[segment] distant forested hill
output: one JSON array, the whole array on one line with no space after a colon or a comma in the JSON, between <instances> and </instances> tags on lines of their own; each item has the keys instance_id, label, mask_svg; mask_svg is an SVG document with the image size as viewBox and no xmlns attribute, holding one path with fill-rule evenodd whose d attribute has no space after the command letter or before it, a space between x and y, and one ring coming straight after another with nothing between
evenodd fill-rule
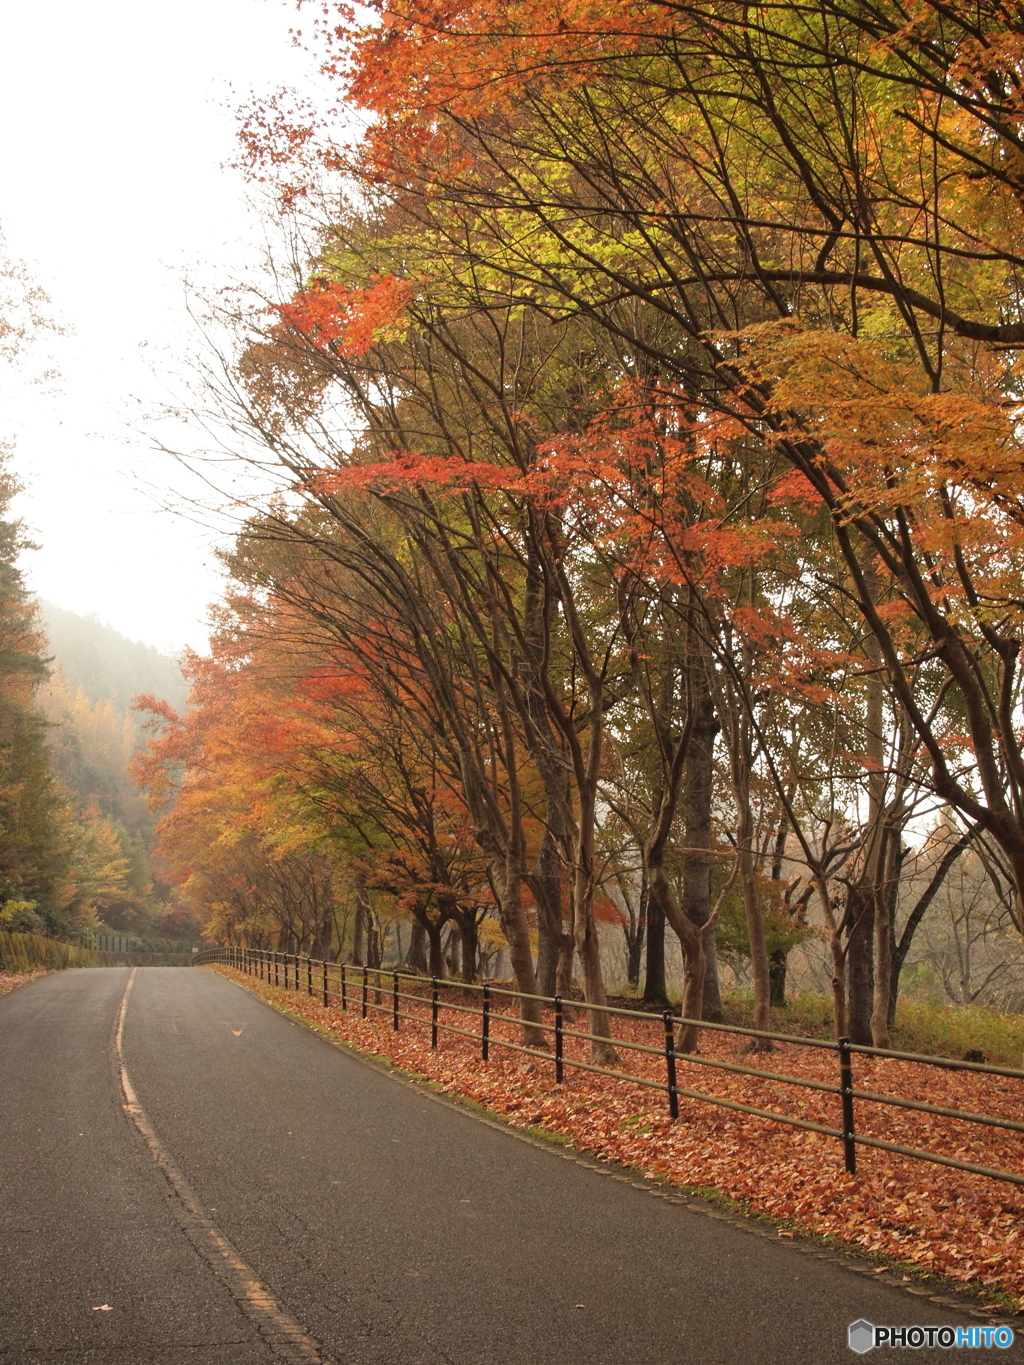
<instances>
[{"instance_id":1,"label":"distant forested hill","mask_svg":"<svg viewBox=\"0 0 1024 1365\"><path fill-rule=\"evenodd\" d=\"M90 702L120 703L126 710L136 695L150 693L169 702L178 711L184 706L188 689L175 660L144 643L129 640L112 628L102 624L94 617L85 617L42 600L40 607L49 641L49 651L59 665L72 692L81 690Z\"/></svg>"},{"instance_id":2,"label":"distant forested hill","mask_svg":"<svg viewBox=\"0 0 1024 1365\"><path fill-rule=\"evenodd\" d=\"M155 842L154 819L129 775L129 762L145 740L140 716L131 709L134 697L149 693L183 710L189 692L175 660L144 644L130 640L96 620L41 601L40 613L47 638L51 677L40 687L36 701L48 723L48 741L53 767L71 801L81 832L82 882L88 893L98 927L141 936L194 937L197 929L188 911L177 904L172 885L151 860Z\"/></svg>"}]
</instances>

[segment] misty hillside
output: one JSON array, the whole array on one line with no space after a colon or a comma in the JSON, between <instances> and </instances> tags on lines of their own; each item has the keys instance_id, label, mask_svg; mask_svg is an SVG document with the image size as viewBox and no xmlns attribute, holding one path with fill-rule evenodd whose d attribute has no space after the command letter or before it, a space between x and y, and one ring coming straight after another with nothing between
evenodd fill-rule
<instances>
[{"instance_id":1,"label":"misty hillside","mask_svg":"<svg viewBox=\"0 0 1024 1365\"><path fill-rule=\"evenodd\" d=\"M188 689L175 660L146 644L129 640L111 627L102 624L94 617L86 617L41 600L40 607L49 639L49 653L60 667L71 691L81 690L91 702L105 701L127 709L135 695L151 693L169 702L178 711L185 705Z\"/></svg>"},{"instance_id":2,"label":"misty hillside","mask_svg":"<svg viewBox=\"0 0 1024 1365\"><path fill-rule=\"evenodd\" d=\"M199 927L188 908L176 903L173 886L151 858L156 842L154 816L129 774L132 759L145 740L143 717L131 709L135 696L151 693L181 711L186 704L188 690L175 661L150 646L130 640L96 620L41 601L40 610L49 640L50 676L36 694L36 706L48 723L46 740L52 767L67 797L78 834L81 889L87 895L95 929L158 938L195 938Z\"/></svg>"}]
</instances>

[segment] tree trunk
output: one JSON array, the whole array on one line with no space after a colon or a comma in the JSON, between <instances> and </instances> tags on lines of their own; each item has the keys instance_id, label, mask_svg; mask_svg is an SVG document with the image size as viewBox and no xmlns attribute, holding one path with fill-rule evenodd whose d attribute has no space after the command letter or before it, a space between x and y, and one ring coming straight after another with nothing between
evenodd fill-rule
<instances>
[{"instance_id":1,"label":"tree trunk","mask_svg":"<svg viewBox=\"0 0 1024 1365\"><path fill-rule=\"evenodd\" d=\"M539 906L537 916L538 944L537 965L536 970L538 985L538 993L545 996L555 996L556 988L560 947L560 938L555 936L551 931L548 919Z\"/></svg>"},{"instance_id":2,"label":"tree trunk","mask_svg":"<svg viewBox=\"0 0 1024 1365\"><path fill-rule=\"evenodd\" d=\"M770 1003L774 1007L784 1007L786 1003L786 983L788 954L783 949L777 949L770 954L769 964Z\"/></svg>"},{"instance_id":3,"label":"tree trunk","mask_svg":"<svg viewBox=\"0 0 1024 1365\"><path fill-rule=\"evenodd\" d=\"M888 1014L888 1025L890 1033L894 1025L898 998L900 975L915 934L928 908L944 881L955 861L982 829L979 822L975 822L947 849L924 891L908 917L897 943L895 932L895 898L898 891L898 877L894 892L894 903L889 925L891 966ZM901 867L905 851L901 847L898 861Z\"/></svg>"},{"instance_id":4,"label":"tree trunk","mask_svg":"<svg viewBox=\"0 0 1024 1365\"><path fill-rule=\"evenodd\" d=\"M367 917L368 909L366 901L366 893L364 888L358 887L356 894L356 904L351 961L353 965L362 966L366 964L366 949Z\"/></svg>"},{"instance_id":5,"label":"tree trunk","mask_svg":"<svg viewBox=\"0 0 1024 1365\"><path fill-rule=\"evenodd\" d=\"M461 943L461 975L463 983L470 984L475 982L477 974L479 946L478 926L475 914L471 911L463 915L460 923Z\"/></svg>"},{"instance_id":6,"label":"tree trunk","mask_svg":"<svg viewBox=\"0 0 1024 1365\"><path fill-rule=\"evenodd\" d=\"M564 934L562 896L562 867L553 833L548 822L545 827L538 851L531 885L537 904L538 946L537 976L538 980L538 993L549 997L556 995L559 960L562 950ZM553 817L552 804L548 801L549 822Z\"/></svg>"},{"instance_id":7,"label":"tree trunk","mask_svg":"<svg viewBox=\"0 0 1024 1365\"><path fill-rule=\"evenodd\" d=\"M847 943L847 983L848 987L847 1030L852 1042L868 1045L872 1043L871 1020L874 992L873 954L874 942L874 890L873 886L853 885L849 892L849 929Z\"/></svg>"},{"instance_id":8,"label":"tree trunk","mask_svg":"<svg viewBox=\"0 0 1024 1365\"><path fill-rule=\"evenodd\" d=\"M656 897L652 896L648 889L646 965L643 1002L663 1010L668 1007L665 948L665 935L666 921L664 912Z\"/></svg>"},{"instance_id":9,"label":"tree trunk","mask_svg":"<svg viewBox=\"0 0 1024 1365\"><path fill-rule=\"evenodd\" d=\"M683 863L681 912L700 930L707 923L712 913L711 890L712 864L712 811L714 780L714 744L720 728L706 677L697 667L692 675L695 715L688 746L682 784L682 804L685 817L684 841L687 850ZM723 1019L716 947L712 932L702 937L704 972L701 1017L718 1023Z\"/></svg>"},{"instance_id":10,"label":"tree trunk","mask_svg":"<svg viewBox=\"0 0 1024 1365\"><path fill-rule=\"evenodd\" d=\"M871 1022L872 1042L875 1047L887 1048L891 1046L889 1017L891 1008L890 995L892 983L893 931L897 897L898 881L903 860L901 846L901 828L887 830L884 864L884 881L876 887L874 935L875 939L874 966L875 970L873 1004Z\"/></svg>"},{"instance_id":11,"label":"tree trunk","mask_svg":"<svg viewBox=\"0 0 1024 1365\"><path fill-rule=\"evenodd\" d=\"M414 918L412 925L409 945L406 960L407 969L412 972L423 975L429 975L427 952L427 932L420 920Z\"/></svg>"},{"instance_id":12,"label":"tree trunk","mask_svg":"<svg viewBox=\"0 0 1024 1365\"><path fill-rule=\"evenodd\" d=\"M454 923L449 922L448 936L445 951L446 973L452 980L461 975L461 934Z\"/></svg>"},{"instance_id":13,"label":"tree trunk","mask_svg":"<svg viewBox=\"0 0 1024 1365\"><path fill-rule=\"evenodd\" d=\"M754 996L754 1027L765 1032L771 1031L770 983L763 908L757 880L754 827L750 801L750 790L753 755L750 717L744 695L725 678L717 678L711 673L716 683L716 712L725 737L729 761L730 781L737 819L736 842L736 868L747 925ZM757 1050L771 1051L770 1041L761 1040L755 1044Z\"/></svg>"},{"instance_id":14,"label":"tree trunk","mask_svg":"<svg viewBox=\"0 0 1024 1365\"><path fill-rule=\"evenodd\" d=\"M575 945L580 963L585 998L589 1011L590 1059L595 1065L610 1066L618 1063L618 1057L611 1040L611 1018L602 1007L607 1003L601 963L597 925L593 914L592 889L589 868L586 864L576 870L574 891L575 909Z\"/></svg>"},{"instance_id":15,"label":"tree trunk","mask_svg":"<svg viewBox=\"0 0 1024 1365\"><path fill-rule=\"evenodd\" d=\"M646 898L634 931L630 936L627 942L627 980L630 987L636 991L639 985L640 974L645 937L646 921Z\"/></svg>"},{"instance_id":16,"label":"tree trunk","mask_svg":"<svg viewBox=\"0 0 1024 1365\"><path fill-rule=\"evenodd\" d=\"M721 997L721 991L717 945L716 929L713 927L702 935L705 958L705 969L702 1018L711 1022L719 1023L723 1021L724 1015Z\"/></svg>"},{"instance_id":17,"label":"tree trunk","mask_svg":"<svg viewBox=\"0 0 1024 1365\"><path fill-rule=\"evenodd\" d=\"M377 969L381 966L383 954L383 936L379 928L374 922L368 910L367 915L367 922L368 930L366 938L366 962L372 968Z\"/></svg>"},{"instance_id":18,"label":"tree trunk","mask_svg":"<svg viewBox=\"0 0 1024 1365\"><path fill-rule=\"evenodd\" d=\"M770 1033L772 1026L769 973L763 907L756 879L756 863L751 847L752 836L749 808L741 814L741 838L737 852L737 862L750 948L754 996L753 1028ZM772 1051L772 1044L766 1040L755 1040L754 1050Z\"/></svg>"},{"instance_id":19,"label":"tree trunk","mask_svg":"<svg viewBox=\"0 0 1024 1365\"><path fill-rule=\"evenodd\" d=\"M650 909L657 903L662 913L679 937L683 955L684 969L684 993L682 1005L682 1018L698 1022L701 1018L706 962L701 931L682 913L665 872L660 851L648 848L646 855L650 892ZM692 1022L681 1026L677 1040L677 1049L682 1052L697 1053L699 1046L699 1024Z\"/></svg>"},{"instance_id":20,"label":"tree trunk","mask_svg":"<svg viewBox=\"0 0 1024 1365\"><path fill-rule=\"evenodd\" d=\"M428 972L430 976L441 979L445 978L445 965L442 940L444 925L431 923L425 927L429 945L429 951Z\"/></svg>"},{"instance_id":21,"label":"tree trunk","mask_svg":"<svg viewBox=\"0 0 1024 1365\"><path fill-rule=\"evenodd\" d=\"M520 875L511 869L503 867L499 878L492 875L492 882L498 889L498 907L499 921L506 939L515 986L523 994L519 1001L523 1023L522 1040L527 1047L545 1048L549 1045L543 1028L537 1027L542 1023L540 1002L530 997L538 994L527 916L523 903Z\"/></svg>"}]
</instances>

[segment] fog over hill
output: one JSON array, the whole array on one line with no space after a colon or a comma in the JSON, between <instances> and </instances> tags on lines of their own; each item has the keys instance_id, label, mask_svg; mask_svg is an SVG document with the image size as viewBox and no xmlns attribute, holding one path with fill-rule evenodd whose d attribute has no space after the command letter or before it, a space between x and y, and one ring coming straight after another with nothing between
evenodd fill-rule
<instances>
[{"instance_id":1,"label":"fog over hill","mask_svg":"<svg viewBox=\"0 0 1024 1365\"><path fill-rule=\"evenodd\" d=\"M47 722L47 743L54 772L68 798L78 828L83 876L98 930L161 938L195 938L199 927L189 908L176 902L174 885L153 855L156 839L154 816L129 774L132 758L145 741L144 718L131 708L139 694L152 694L182 711L189 690L175 660L144 643L130 640L99 621L42 601L38 604L48 640L50 678L37 690L37 707Z\"/></svg>"},{"instance_id":2,"label":"fog over hill","mask_svg":"<svg viewBox=\"0 0 1024 1365\"><path fill-rule=\"evenodd\" d=\"M81 690L91 702L105 701L126 710L135 696L150 693L167 701L177 710L184 708L188 690L176 660L141 642L131 641L93 616L84 616L41 600L40 608L49 641L49 653L60 667L71 691Z\"/></svg>"}]
</instances>

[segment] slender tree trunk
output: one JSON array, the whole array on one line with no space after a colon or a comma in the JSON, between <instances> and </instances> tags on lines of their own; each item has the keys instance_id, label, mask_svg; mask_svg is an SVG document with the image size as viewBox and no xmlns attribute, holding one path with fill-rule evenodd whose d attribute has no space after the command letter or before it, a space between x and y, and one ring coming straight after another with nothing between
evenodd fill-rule
<instances>
[{"instance_id":1,"label":"slender tree trunk","mask_svg":"<svg viewBox=\"0 0 1024 1365\"><path fill-rule=\"evenodd\" d=\"M564 933L562 895L562 867L551 822L558 817L553 809L553 801L547 802L548 818L538 851L531 885L537 902L538 948L537 974L539 994L553 997L557 992L559 960L563 947Z\"/></svg>"},{"instance_id":2,"label":"slender tree trunk","mask_svg":"<svg viewBox=\"0 0 1024 1365\"><path fill-rule=\"evenodd\" d=\"M542 1022L540 1001L530 998L538 994L527 916L522 897L522 885L519 873L505 865L497 878L492 874L492 881L498 888L498 908L499 920L508 945L510 963L516 988L523 993L520 1004L523 1026L523 1040L526 1046L541 1048L548 1047L548 1039L543 1029L537 1026Z\"/></svg>"},{"instance_id":3,"label":"slender tree trunk","mask_svg":"<svg viewBox=\"0 0 1024 1365\"><path fill-rule=\"evenodd\" d=\"M772 1026L769 971L763 906L756 878L756 862L752 849L751 819L748 807L741 817L741 838L737 851L737 864L751 953L751 967L754 990L753 1028L770 1033ZM755 1050L772 1050L772 1044L765 1040L756 1041Z\"/></svg>"},{"instance_id":4,"label":"slender tree trunk","mask_svg":"<svg viewBox=\"0 0 1024 1365\"><path fill-rule=\"evenodd\" d=\"M367 923L368 927L366 961L369 966L375 969L381 967L383 952L383 935L367 910Z\"/></svg>"},{"instance_id":5,"label":"slender tree trunk","mask_svg":"<svg viewBox=\"0 0 1024 1365\"><path fill-rule=\"evenodd\" d=\"M788 953L781 949L777 949L770 954L769 965L770 1002L773 1007L784 1007L786 1003L786 982L788 959Z\"/></svg>"},{"instance_id":6,"label":"slender tree trunk","mask_svg":"<svg viewBox=\"0 0 1024 1365\"><path fill-rule=\"evenodd\" d=\"M702 934L702 939L705 956L705 970L702 1018L711 1022L723 1022L724 1014L722 1003L716 931L713 927Z\"/></svg>"},{"instance_id":7,"label":"slender tree trunk","mask_svg":"<svg viewBox=\"0 0 1024 1365\"><path fill-rule=\"evenodd\" d=\"M684 968L684 992L682 1004L682 1017L691 1021L700 1021L702 1010L706 962L701 932L682 912L665 872L662 851L649 849L647 855L651 908L657 901L663 914L679 937L682 949ZM699 1049L699 1026L697 1022L681 1025L677 1040L677 1049L683 1052L696 1053Z\"/></svg>"},{"instance_id":8,"label":"slender tree trunk","mask_svg":"<svg viewBox=\"0 0 1024 1365\"><path fill-rule=\"evenodd\" d=\"M602 970L598 932L593 910L592 851L583 848L582 866L577 867L574 878L574 915L575 945L580 963L585 999L589 1009L590 1059L594 1064L607 1066L617 1064L618 1057L611 1040L611 1021L607 1011L601 1008L607 1003Z\"/></svg>"},{"instance_id":9,"label":"slender tree trunk","mask_svg":"<svg viewBox=\"0 0 1024 1365\"><path fill-rule=\"evenodd\" d=\"M893 926L896 902L895 892L902 860L900 856L900 829L889 829L887 833L884 863L884 880L876 887L874 932L875 940L874 967L875 971L873 1005L871 1021L872 1042L875 1047L887 1048L891 1046L889 1020L892 977Z\"/></svg>"},{"instance_id":10,"label":"slender tree trunk","mask_svg":"<svg viewBox=\"0 0 1024 1365\"><path fill-rule=\"evenodd\" d=\"M846 951L839 931L835 930L830 935L830 946L833 968L831 982L834 1018L834 1034L837 1039L846 1036L848 1031L846 1013Z\"/></svg>"},{"instance_id":11,"label":"slender tree trunk","mask_svg":"<svg viewBox=\"0 0 1024 1365\"><path fill-rule=\"evenodd\" d=\"M627 980L631 989L638 989L646 932L646 906L647 898L645 894L641 902L641 906L637 921L627 941Z\"/></svg>"},{"instance_id":12,"label":"slender tree trunk","mask_svg":"<svg viewBox=\"0 0 1024 1365\"><path fill-rule=\"evenodd\" d=\"M771 1032L770 982L763 907L758 885L753 822L750 801L751 772L753 760L750 718L738 684L710 673L708 682L715 681L716 711L725 738L729 761L730 780L737 817L736 850L736 868L747 925L754 996L754 1028ZM771 1051L772 1043L762 1040L756 1044L758 1050Z\"/></svg>"},{"instance_id":13,"label":"slender tree trunk","mask_svg":"<svg viewBox=\"0 0 1024 1365\"><path fill-rule=\"evenodd\" d=\"M684 841L687 850L683 864L681 912L700 930L707 923L712 913L711 890L712 864L712 812L714 777L714 745L720 727L715 712L713 699L704 674L697 666L692 674L694 721L689 740L682 785L682 804L685 815ZM718 1023L723 1018L716 946L713 928L707 936L702 935L704 970L701 1017Z\"/></svg>"},{"instance_id":14,"label":"slender tree trunk","mask_svg":"<svg viewBox=\"0 0 1024 1365\"><path fill-rule=\"evenodd\" d=\"M890 832L885 826L886 778L884 768L884 691L880 642L871 630L864 641L868 670L865 682L866 700L865 761L868 777L868 846L852 929L849 976L850 1004L849 1020L850 1036L855 1042L886 1046L888 1038L888 995L891 969L885 876L889 863ZM878 571L874 556L869 550L864 564L864 583L873 605L878 598Z\"/></svg>"},{"instance_id":15,"label":"slender tree trunk","mask_svg":"<svg viewBox=\"0 0 1024 1365\"><path fill-rule=\"evenodd\" d=\"M351 962L358 967L366 964L366 945L368 906L366 900L366 890L362 887L358 887L356 893L356 905Z\"/></svg>"}]
</instances>

